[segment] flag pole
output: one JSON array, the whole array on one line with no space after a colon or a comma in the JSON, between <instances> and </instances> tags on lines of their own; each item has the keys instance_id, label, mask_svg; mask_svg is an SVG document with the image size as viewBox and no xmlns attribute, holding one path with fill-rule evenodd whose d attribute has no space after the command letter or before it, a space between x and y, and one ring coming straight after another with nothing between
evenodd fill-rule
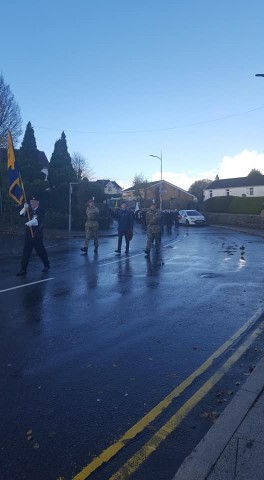
<instances>
[{"instance_id":1,"label":"flag pole","mask_svg":"<svg viewBox=\"0 0 264 480\"><path fill-rule=\"evenodd\" d=\"M23 194L24 199L24 203L27 203L27 200L25 192L23 183L22 178L19 170L19 178L21 187ZM34 239L34 236L32 227L31 226L29 227L32 239ZM25 209L27 210L27 216L29 222L30 220L29 208Z\"/></svg>"},{"instance_id":2,"label":"flag pole","mask_svg":"<svg viewBox=\"0 0 264 480\"><path fill-rule=\"evenodd\" d=\"M21 206L23 199L25 204L27 203L26 196L23 184L21 175L15 158L15 154L12 137L11 133L8 129L8 147L7 152L8 162L7 164L9 180L9 195ZM30 229L32 239L34 239L33 231L31 226ZM27 209L27 213L28 221L30 221L29 209ZM14 187L19 190L13 192ZM11 176L10 174L11 171Z\"/></svg>"}]
</instances>

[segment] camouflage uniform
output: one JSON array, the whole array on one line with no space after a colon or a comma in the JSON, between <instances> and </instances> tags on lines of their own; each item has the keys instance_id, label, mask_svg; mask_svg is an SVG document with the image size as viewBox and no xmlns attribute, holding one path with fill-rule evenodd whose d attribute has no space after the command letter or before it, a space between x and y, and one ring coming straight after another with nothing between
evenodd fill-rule
<instances>
[{"instance_id":1,"label":"camouflage uniform","mask_svg":"<svg viewBox=\"0 0 264 480\"><path fill-rule=\"evenodd\" d=\"M155 243L156 251L158 251L160 247L161 229L161 214L160 210L149 208L146 214L147 236L146 254L149 254L153 241L155 240Z\"/></svg>"},{"instance_id":2,"label":"camouflage uniform","mask_svg":"<svg viewBox=\"0 0 264 480\"><path fill-rule=\"evenodd\" d=\"M90 240L93 236L94 240L94 247L96 252L98 248L98 225L99 209L93 205L91 206L88 205L86 212L87 220L85 224L85 230L86 236L84 244L84 249L88 249Z\"/></svg>"}]
</instances>

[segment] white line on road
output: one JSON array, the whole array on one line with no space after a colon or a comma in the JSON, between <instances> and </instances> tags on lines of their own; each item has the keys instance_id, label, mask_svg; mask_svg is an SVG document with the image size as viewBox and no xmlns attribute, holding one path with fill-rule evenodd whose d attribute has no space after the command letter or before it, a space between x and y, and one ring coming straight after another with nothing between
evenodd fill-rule
<instances>
[{"instance_id":1,"label":"white line on road","mask_svg":"<svg viewBox=\"0 0 264 480\"><path fill-rule=\"evenodd\" d=\"M98 265L100 267L109 265L121 262L125 260L126 260L140 256L145 255L145 253L143 252L138 254L132 255L130 255L116 259L116 260L105 263ZM178 239L174 239L174 240L167 242L169 243L163 244L162 243L161 248L165 247L173 243L179 242L180 240Z\"/></svg>"},{"instance_id":2,"label":"white line on road","mask_svg":"<svg viewBox=\"0 0 264 480\"><path fill-rule=\"evenodd\" d=\"M131 255L124 257L118 258L118 259L107 263L103 263L97 266L99 266L100 267L110 265L116 263L133 258L135 258L135 257L144 255L144 253L138 253L140 254Z\"/></svg>"},{"instance_id":3,"label":"white line on road","mask_svg":"<svg viewBox=\"0 0 264 480\"><path fill-rule=\"evenodd\" d=\"M38 281L25 284L14 287L8 288L9 289L0 290L0 293L6 292L12 290L21 288L36 284L52 280L54 279L54 277L50 277L52 278L49 278Z\"/></svg>"}]
</instances>

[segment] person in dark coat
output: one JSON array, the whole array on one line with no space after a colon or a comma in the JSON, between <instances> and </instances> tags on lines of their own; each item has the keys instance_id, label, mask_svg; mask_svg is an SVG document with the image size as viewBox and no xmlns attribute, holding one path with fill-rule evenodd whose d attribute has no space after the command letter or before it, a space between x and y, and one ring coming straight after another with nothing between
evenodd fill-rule
<instances>
[{"instance_id":1,"label":"person in dark coat","mask_svg":"<svg viewBox=\"0 0 264 480\"><path fill-rule=\"evenodd\" d=\"M121 248L123 235L125 238L126 244L126 248L125 253L128 254L129 252L129 246L133 229L133 212L130 211L127 207L126 203L124 201L121 205L121 208L117 211L118 229L118 245L117 250L114 251L118 254L121 254Z\"/></svg>"},{"instance_id":2,"label":"person in dark coat","mask_svg":"<svg viewBox=\"0 0 264 480\"><path fill-rule=\"evenodd\" d=\"M43 227L44 211L40 208L40 203L36 197L32 196L30 200L30 204L25 203L23 208L20 212L20 216L25 216L29 210L29 218L25 225L25 229L24 244L20 270L17 274L17 276L22 276L26 275L28 265L33 248L35 249L38 255L43 263L44 267L42 272L47 273L50 267L50 266L46 249L43 243Z\"/></svg>"}]
</instances>

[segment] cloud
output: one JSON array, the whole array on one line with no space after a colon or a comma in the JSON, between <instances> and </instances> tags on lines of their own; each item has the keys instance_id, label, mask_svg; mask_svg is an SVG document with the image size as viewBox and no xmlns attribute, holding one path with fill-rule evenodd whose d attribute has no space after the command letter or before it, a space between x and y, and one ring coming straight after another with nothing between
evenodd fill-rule
<instances>
[{"instance_id":1,"label":"cloud","mask_svg":"<svg viewBox=\"0 0 264 480\"><path fill-rule=\"evenodd\" d=\"M118 182L116 183L119 185L124 189L130 188L132 185L132 181L130 180L131 181L126 180L118 179L114 181Z\"/></svg>"},{"instance_id":2,"label":"cloud","mask_svg":"<svg viewBox=\"0 0 264 480\"><path fill-rule=\"evenodd\" d=\"M228 178L243 177L248 175L253 168L258 169L263 174L264 158L264 153L258 153L256 150L250 151L246 149L234 156L225 156L221 162L219 168L219 178L221 179Z\"/></svg>"},{"instance_id":3,"label":"cloud","mask_svg":"<svg viewBox=\"0 0 264 480\"><path fill-rule=\"evenodd\" d=\"M217 172L217 169L209 171L203 171L199 173L189 172L185 173L167 172L163 172L163 179L187 191L189 188L195 181L203 179L209 179L214 180ZM160 172L155 172L152 176L152 181L156 181L160 180Z\"/></svg>"},{"instance_id":4,"label":"cloud","mask_svg":"<svg viewBox=\"0 0 264 480\"><path fill-rule=\"evenodd\" d=\"M189 188L195 181L203 179L210 179L213 181L218 173L220 179L229 178L233 178L247 176L253 168L257 169L262 173L264 173L264 153L260 153L255 150L250 151L246 149L233 156L224 156L217 167L207 170L203 170L199 172L195 171L189 171L182 173L179 172L163 171L163 179L183 189L188 191ZM131 187L132 183L131 181L123 180L117 180L117 183L124 188ZM152 181L160 181L160 170L152 174Z\"/></svg>"}]
</instances>

